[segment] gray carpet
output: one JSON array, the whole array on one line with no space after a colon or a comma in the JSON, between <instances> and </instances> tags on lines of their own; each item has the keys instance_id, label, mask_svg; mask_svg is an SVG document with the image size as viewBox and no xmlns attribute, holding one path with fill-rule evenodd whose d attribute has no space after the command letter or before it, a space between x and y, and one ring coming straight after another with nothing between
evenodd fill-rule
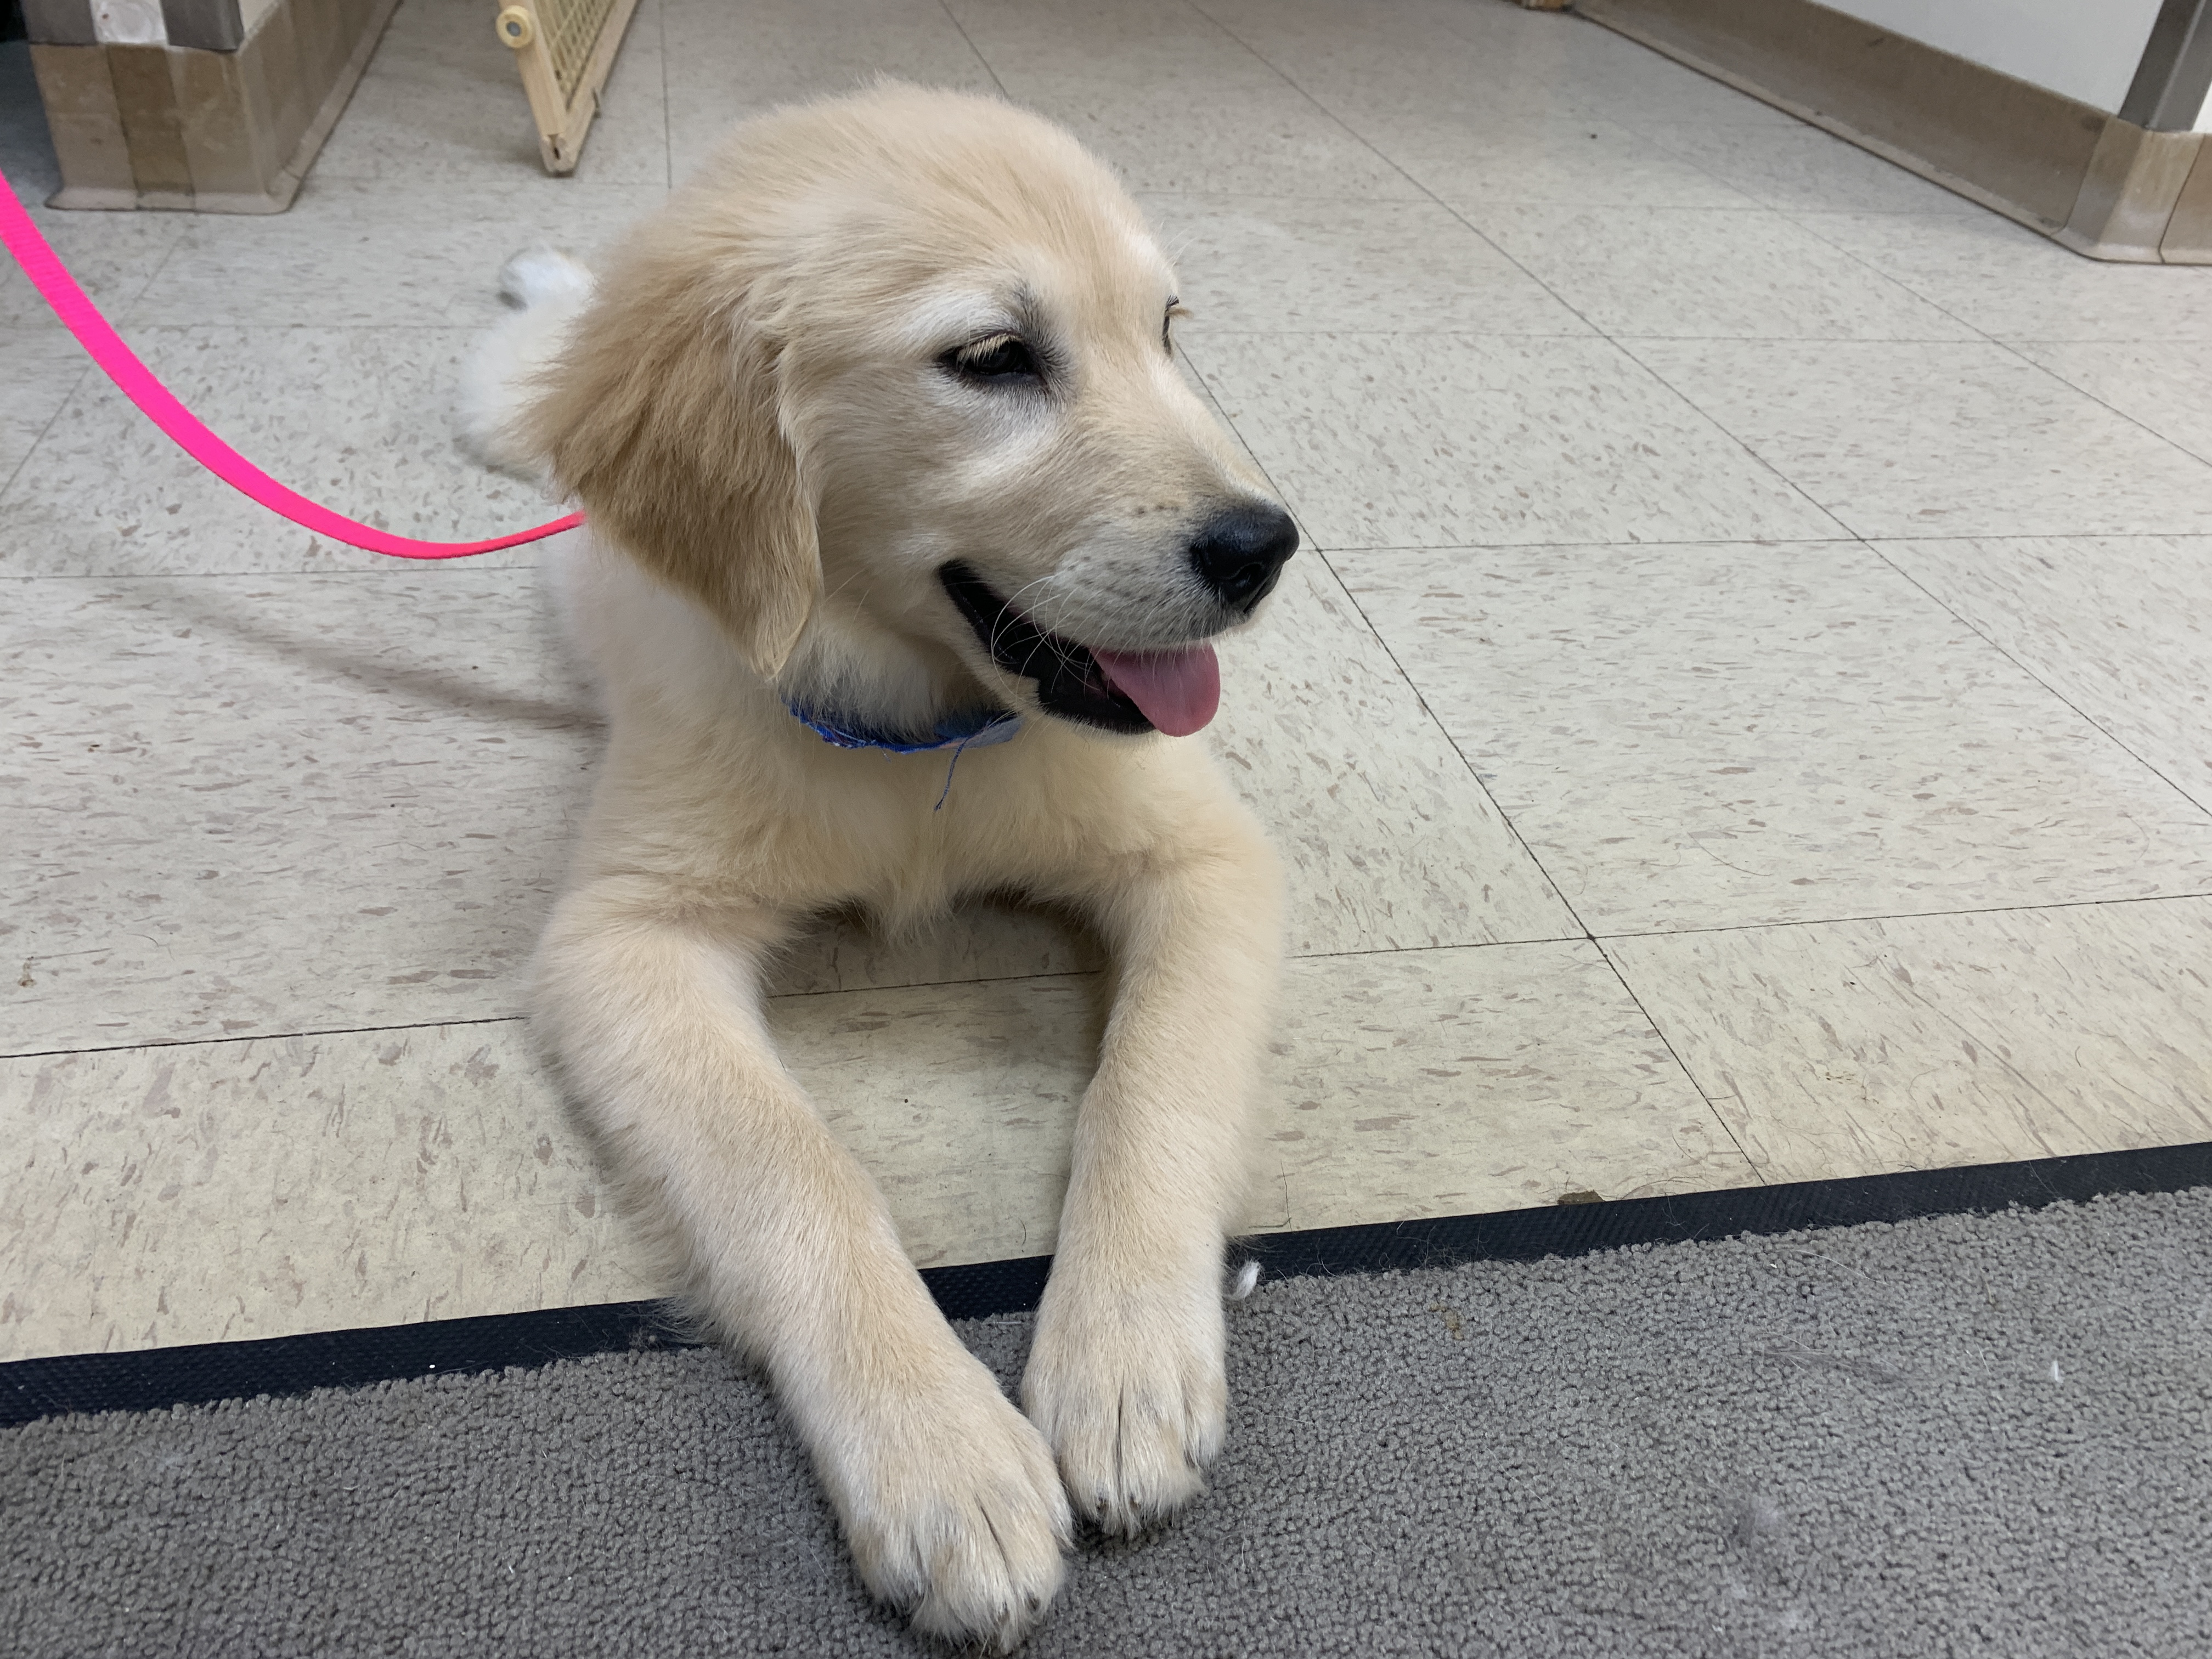
<instances>
[{"instance_id":1,"label":"gray carpet","mask_svg":"<svg viewBox=\"0 0 2212 1659\"><path fill-rule=\"evenodd\" d=\"M1042 1656L2212 1656L2212 1190L2040 1210L1387 1276L1267 1284L1232 1314L1233 1437L1212 1493L1187 1518L1141 1547L1084 1548L1060 1607L1026 1651ZM913 1655L916 1644L861 1597L798 1451L759 1388L712 1351L661 1351L294 1399L49 1420L0 1433L0 1648L18 1655ZM967 1327L974 1346L1010 1379L1024 1349L1025 1320Z\"/></svg>"}]
</instances>

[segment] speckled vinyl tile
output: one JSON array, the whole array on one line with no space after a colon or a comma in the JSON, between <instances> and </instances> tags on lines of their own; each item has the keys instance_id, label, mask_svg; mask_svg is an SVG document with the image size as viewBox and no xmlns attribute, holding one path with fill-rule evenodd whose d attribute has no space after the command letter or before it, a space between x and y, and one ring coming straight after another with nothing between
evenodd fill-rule
<instances>
[{"instance_id":1,"label":"speckled vinyl tile","mask_svg":"<svg viewBox=\"0 0 2212 1659\"><path fill-rule=\"evenodd\" d=\"M600 741L582 690L568 675L530 571L386 568L342 576L15 583L5 646L15 669L3 702L16 738L9 801L22 908L0 927L21 983L9 988L9 1045L15 1051L507 1015L520 1009L520 973L565 857ZM1261 626L1224 644L1227 711L1206 740L1279 845L1290 872L1291 948L1312 953L1563 937L1574 923L1321 562L1309 555ZM1096 967L1096 947L1049 917L981 904L915 940L884 944L848 920L829 919L795 945L774 982L793 991L1009 976Z\"/></svg>"},{"instance_id":2,"label":"speckled vinyl tile","mask_svg":"<svg viewBox=\"0 0 2212 1659\"><path fill-rule=\"evenodd\" d=\"M487 471L459 450L453 422L457 387L471 330L275 328L134 329L139 355L193 412L253 463L310 499L382 528L431 539L477 539L544 522L562 510L532 485ZM87 374L42 434L28 463L0 495L0 574L98 576L260 571L394 572L398 562L319 538L237 493L176 447L100 374ZM528 546L483 556L476 567L527 564L536 555Z\"/></svg>"},{"instance_id":3,"label":"speckled vinyl tile","mask_svg":"<svg viewBox=\"0 0 2212 1659\"><path fill-rule=\"evenodd\" d=\"M1702 121L1673 125L1648 125L1644 130L1652 139L1769 208L1806 212L1985 215L1989 210L1850 143L1808 124L1742 125Z\"/></svg>"},{"instance_id":4,"label":"speckled vinyl tile","mask_svg":"<svg viewBox=\"0 0 2212 1659\"><path fill-rule=\"evenodd\" d=\"M672 179L679 185L735 121L782 102L855 90L880 73L925 85L989 94L1000 89L960 30L937 0L752 0L741 9L720 0L663 0Z\"/></svg>"},{"instance_id":5,"label":"speckled vinyl tile","mask_svg":"<svg viewBox=\"0 0 2212 1659\"><path fill-rule=\"evenodd\" d=\"M1308 960L1290 964L1256 1133L1261 1151L1244 1226L1259 1231L1540 1206L1583 1189L1617 1197L1752 1183L1753 1173L1594 947L1575 942ZM836 1130L882 1184L908 1249L922 1266L1043 1254L1053 1247L1078 1103L1090 1073L1103 1014L1102 981L1079 976L782 1000L769 1012L785 1056Z\"/></svg>"},{"instance_id":6,"label":"speckled vinyl tile","mask_svg":"<svg viewBox=\"0 0 2212 1659\"><path fill-rule=\"evenodd\" d=\"M1145 196L1200 314L1179 331L1186 362L1299 516L1308 540L1261 627L1223 642L1223 714L1204 738L1285 855L1291 959L1259 1109L1249 1229L1301 1229L2211 1139L2212 752L2203 740L2212 525L2212 272L2092 263L1577 18L1463 0L1141 0L1105 9L1075 0L642 0L576 179L545 178L512 62L483 12L404 6L292 211L270 217L39 212L63 258L189 406L288 485L409 534L473 538L557 511L453 447L454 377L509 253L548 240L588 257L654 206L736 118L890 74L1026 102L1074 128ZM429 570L321 544L205 478L88 373L17 272L0 271L0 794L1 1360L617 1301L662 1288L517 1020L527 956L568 857L602 740L522 551ZM823 917L771 969L769 1023L793 1070L877 1180L916 1260L945 1265L1048 1251L1107 993L1098 944L1066 918L985 900L912 940Z\"/></svg>"},{"instance_id":7,"label":"speckled vinyl tile","mask_svg":"<svg viewBox=\"0 0 2212 1659\"><path fill-rule=\"evenodd\" d=\"M2212 1140L2212 901L2185 899L1635 939L1607 943L1624 975L1765 1181L1784 1182Z\"/></svg>"},{"instance_id":8,"label":"speckled vinyl tile","mask_svg":"<svg viewBox=\"0 0 2212 1659\"><path fill-rule=\"evenodd\" d=\"M1378 199L1419 199L1423 192L1397 169L1293 88L1261 74L1224 88L1214 88L1205 76L1140 76L1109 81L1091 74L1001 75L1008 96L1066 126L1116 169L1125 183L1135 191Z\"/></svg>"},{"instance_id":9,"label":"speckled vinyl tile","mask_svg":"<svg viewBox=\"0 0 2212 1659\"><path fill-rule=\"evenodd\" d=\"M2212 817L1863 545L1826 545L1382 551L1337 556L1352 593L1578 916L1598 935L2212 891Z\"/></svg>"},{"instance_id":10,"label":"speckled vinyl tile","mask_svg":"<svg viewBox=\"0 0 2212 1659\"><path fill-rule=\"evenodd\" d=\"M1800 223L1988 335L2011 340L2212 341L2212 271L2201 267L2135 264L2089 260L1991 211L1969 215L1913 215L1809 212L1795 215Z\"/></svg>"},{"instance_id":11,"label":"speckled vinyl tile","mask_svg":"<svg viewBox=\"0 0 2212 1659\"><path fill-rule=\"evenodd\" d=\"M33 206L31 216L41 234L90 300L112 319L120 317L147 288L187 230L190 214L51 210ZM0 328L50 329L58 337L68 337L51 308L12 257L0 253Z\"/></svg>"},{"instance_id":12,"label":"speckled vinyl tile","mask_svg":"<svg viewBox=\"0 0 2212 1659\"><path fill-rule=\"evenodd\" d=\"M497 293L497 272L513 252L547 242L589 260L665 198L659 183L599 184L547 177L540 169L495 185L311 176L291 209L283 216L194 216L153 287L113 320L135 345L147 325L383 326L421 331L447 325L483 329L507 314ZM450 406L438 425L450 429Z\"/></svg>"},{"instance_id":13,"label":"speckled vinyl tile","mask_svg":"<svg viewBox=\"0 0 2212 1659\"><path fill-rule=\"evenodd\" d=\"M0 1359L290 1334L649 1297L662 1288L514 1021L0 1060L0 1116L10 1167L0 1199ZM1546 1204L1572 1190L1622 1196L1751 1183L1749 1167L1592 946L1577 942L1293 963L1256 1128L1262 1152L1245 1225L1271 1231ZM1095 1061L1103 981L1082 975L779 998L768 1011L781 1050L836 1133L881 1184L907 1248L922 1266L1046 1253L1053 1247L1077 1103Z\"/></svg>"},{"instance_id":14,"label":"speckled vinyl tile","mask_svg":"<svg viewBox=\"0 0 2212 1659\"><path fill-rule=\"evenodd\" d=\"M532 572L392 566L355 576L37 580L7 583L0 708L9 731L0 796L9 909L0 920L5 1048L14 1053L481 1018L519 1012L521 974L585 804L598 732L550 641Z\"/></svg>"},{"instance_id":15,"label":"speckled vinyl tile","mask_svg":"<svg viewBox=\"0 0 2212 1659\"><path fill-rule=\"evenodd\" d=\"M1979 337L1951 316L1782 217L1765 211L1610 207L1601 209L1480 204L1464 209L1468 222L1599 330L1610 335L1798 339L1955 340Z\"/></svg>"},{"instance_id":16,"label":"speckled vinyl tile","mask_svg":"<svg viewBox=\"0 0 2212 1659\"><path fill-rule=\"evenodd\" d=\"M1755 1184L1757 1178L1595 946L1582 941L1329 958L1291 964L1248 1224L1255 1231L1292 1230L1545 1206L1570 1193L1594 1191L1608 1200Z\"/></svg>"},{"instance_id":17,"label":"speckled vinyl tile","mask_svg":"<svg viewBox=\"0 0 2212 1659\"><path fill-rule=\"evenodd\" d=\"M1626 206L1758 210L1757 203L1686 160L1659 147L1617 121L1595 114L1504 114L1486 106L1464 117L1442 116L1425 105L1410 108L1402 102L1379 99L1372 107L1354 106L1341 113L1347 125L1424 188L1448 204L1462 210L1517 204L1566 207Z\"/></svg>"},{"instance_id":18,"label":"speckled vinyl tile","mask_svg":"<svg viewBox=\"0 0 2212 1659\"><path fill-rule=\"evenodd\" d=\"M947 0L945 9L993 72L1005 77L1091 76L1125 83L1151 78L1200 76L1217 76L1249 85L1278 78L1249 51L1195 8L1176 0L1128 0L1102 6L1087 0Z\"/></svg>"},{"instance_id":19,"label":"speckled vinyl tile","mask_svg":"<svg viewBox=\"0 0 2212 1659\"><path fill-rule=\"evenodd\" d=\"M1414 3L1347 8L1322 0L1207 0L1206 13L1329 108L1344 114L1395 107L1454 114L1508 111L1653 121L1669 119L1771 126L1788 124L1791 118L1607 32L1572 19L1499 5Z\"/></svg>"},{"instance_id":20,"label":"speckled vinyl tile","mask_svg":"<svg viewBox=\"0 0 2212 1659\"><path fill-rule=\"evenodd\" d=\"M2193 533L2212 531L2212 467L1994 343L1707 341L1635 339L1621 343L1662 380L1852 531L1869 538Z\"/></svg>"},{"instance_id":21,"label":"speckled vinyl tile","mask_svg":"<svg viewBox=\"0 0 2212 1659\"><path fill-rule=\"evenodd\" d=\"M2212 806L2212 539L2202 538L2106 539L1950 540L1882 543L1879 550L1911 578L2209 811Z\"/></svg>"},{"instance_id":22,"label":"speckled vinyl tile","mask_svg":"<svg viewBox=\"0 0 2212 1659\"><path fill-rule=\"evenodd\" d=\"M1840 537L1843 529L1615 345L1599 339L1345 334L1194 337L1185 349L1228 416L1324 548Z\"/></svg>"},{"instance_id":23,"label":"speckled vinyl tile","mask_svg":"<svg viewBox=\"0 0 2212 1659\"><path fill-rule=\"evenodd\" d=\"M91 367L82 349L59 328L13 327L0 324L0 490L4 486Z\"/></svg>"},{"instance_id":24,"label":"speckled vinyl tile","mask_svg":"<svg viewBox=\"0 0 2212 1659\"><path fill-rule=\"evenodd\" d=\"M1591 106L1638 131L1655 131L1694 124L1750 130L1787 131L1801 126L1796 118L1722 82L1677 63L1622 35L1595 27L1563 35L1556 44L1556 72Z\"/></svg>"},{"instance_id":25,"label":"speckled vinyl tile","mask_svg":"<svg viewBox=\"0 0 2212 1659\"><path fill-rule=\"evenodd\" d=\"M536 128L513 51L503 44L481 7L417 3L403 5L395 14L337 127L314 162L314 176L325 179L366 178L492 184L544 175ZM640 0L601 95L574 179L584 183L667 183L667 114L664 99L660 0Z\"/></svg>"},{"instance_id":26,"label":"speckled vinyl tile","mask_svg":"<svg viewBox=\"0 0 2212 1659\"><path fill-rule=\"evenodd\" d=\"M883 989L777 1000L768 1006L769 1028L787 1066L811 1096L837 1139L853 1152L883 1190L908 1253L921 1267L1050 1254L1071 1158L1075 1110L1093 1070L1104 1018L1103 976L1083 975Z\"/></svg>"},{"instance_id":27,"label":"speckled vinyl tile","mask_svg":"<svg viewBox=\"0 0 2212 1659\"><path fill-rule=\"evenodd\" d=\"M1156 195L1140 203L1177 268L1182 296L1194 313L1177 331L1197 340L1218 333L1295 333L1348 330L1416 333L1589 335L1590 325L1451 212L1433 202L1316 201L1300 198Z\"/></svg>"},{"instance_id":28,"label":"speckled vinyl tile","mask_svg":"<svg viewBox=\"0 0 2212 1659\"><path fill-rule=\"evenodd\" d=\"M1453 76L1465 76L1478 52L1494 53L1508 70L1525 64L1528 53L1558 34L1546 27L1550 21L1505 6L1468 6L1454 0L1398 0L1349 11L1336 0L1202 0L1205 15L1261 55L1298 76L1320 78L1330 69L1363 68L1401 73L1429 64Z\"/></svg>"},{"instance_id":29,"label":"speckled vinyl tile","mask_svg":"<svg viewBox=\"0 0 2212 1659\"><path fill-rule=\"evenodd\" d=\"M1106 952L1087 927L1070 915L1004 899L981 898L962 902L953 915L910 938L884 938L858 912L838 912L817 918L769 964L764 985L772 995L804 995L1096 972L1106 966Z\"/></svg>"},{"instance_id":30,"label":"speckled vinyl tile","mask_svg":"<svg viewBox=\"0 0 2212 1659\"><path fill-rule=\"evenodd\" d=\"M1329 33L1289 40L1243 21L1236 32L1262 59L1337 119L1365 137L1378 131L1538 131L1550 122L1575 123L1603 114L1569 83L1514 73L1511 64L1519 56L1508 42L1451 40L1441 20L1426 41L1347 33L1334 25ZM1459 7L1452 13L1463 17L1470 9Z\"/></svg>"},{"instance_id":31,"label":"speckled vinyl tile","mask_svg":"<svg viewBox=\"0 0 2212 1659\"><path fill-rule=\"evenodd\" d=\"M0 1060L0 1359L248 1339L639 1298L661 1289L531 1053L519 1022L181 1045Z\"/></svg>"},{"instance_id":32,"label":"speckled vinyl tile","mask_svg":"<svg viewBox=\"0 0 2212 1659\"><path fill-rule=\"evenodd\" d=\"M2069 342L2015 343L2012 349L2057 377L2203 460L2212 462L2212 341L2142 343Z\"/></svg>"},{"instance_id":33,"label":"speckled vinyl tile","mask_svg":"<svg viewBox=\"0 0 2212 1659\"><path fill-rule=\"evenodd\" d=\"M1262 623L1221 644L1224 710L1206 737L1232 783L1264 824L1285 863L1289 887L1288 948L1300 956L1563 938L1581 930L1318 555L1294 558Z\"/></svg>"}]
</instances>

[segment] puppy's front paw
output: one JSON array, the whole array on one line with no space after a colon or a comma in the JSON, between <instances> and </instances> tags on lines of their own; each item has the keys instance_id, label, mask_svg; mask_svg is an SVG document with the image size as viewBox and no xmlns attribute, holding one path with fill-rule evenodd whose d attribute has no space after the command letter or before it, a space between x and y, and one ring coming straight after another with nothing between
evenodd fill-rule
<instances>
[{"instance_id":1,"label":"puppy's front paw","mask_svg":"<svg viewBox=\"0 0 2212 1659\"><path fill-rule=\"evenodd\" d=\"M1006 1399L981 1364L970 1361L939 1387L876 1407L817 1447L817 1457L863 1580L873 1595L908 1613L914 1628L959 1646L1003 1654L1018 1645L1051 1603L1063 1580L1063 1553L1072 1547L1072 1520L1049 1448L1033 1425Z\"/></svg>"},{"instance_id":2,"label":"puppy's front paw","mask_svg":"<svg viewBox=\"0 0 2212 1659\"><path fill-rule=\"evenodd\" d=\"M1133 1535L1185 1506L1205 1490L1204 1471L1222 1449L1225 1425L1224 1332L1218 1286L1210 1273L1193 1283L1139 1289L1120 1285L1102 1290L1054 1279L1043 1301L1022 1391L1025 1408L1056 1451L1069 1499L1077 1511L1109 1534Z\"/></svg>"}]
</instances>

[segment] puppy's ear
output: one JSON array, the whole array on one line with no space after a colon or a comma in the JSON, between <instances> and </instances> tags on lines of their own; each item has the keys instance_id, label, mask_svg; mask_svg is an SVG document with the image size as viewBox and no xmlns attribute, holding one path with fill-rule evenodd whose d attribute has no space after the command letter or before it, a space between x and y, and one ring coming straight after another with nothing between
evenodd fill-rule
<instances>
[{"instance_id":1,"label":"puppy's ear","mask_svg":"<svg viewBox=\"0 0 2212 1659\"><path fill-rule=\"evenodd\" d=\"M773 678L791 653L823 584L813 506L783 420L775 345L749 321L750 295L699 275L690 260L645 257L613 273L574 326L562 359L542 380L543 393L527 416L531 434L559 483L579 501L598 532L635 558L656 578L704 603L757 672Z\"/></svg>"}]
</instances>

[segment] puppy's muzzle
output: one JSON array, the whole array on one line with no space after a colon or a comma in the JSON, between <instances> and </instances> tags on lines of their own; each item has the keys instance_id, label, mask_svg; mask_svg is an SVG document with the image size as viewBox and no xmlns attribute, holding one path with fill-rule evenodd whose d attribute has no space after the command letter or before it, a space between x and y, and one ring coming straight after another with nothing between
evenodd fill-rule
<instances>
[{"instance_id":1,"label":"puppy's muzzle","mask_svg":"<svg viewBox=\"0 0 2212 1659\"><path fill-rule=\"evenodd\" d=\"M1204 585L1224 605L1249 613L1274 588L1283 566L1298 547L1299 534L1289 513L1272 503L1251 502L1226 509L1203 526L1189 548L1189 562Z\"/></svg>"}]
</instances>

